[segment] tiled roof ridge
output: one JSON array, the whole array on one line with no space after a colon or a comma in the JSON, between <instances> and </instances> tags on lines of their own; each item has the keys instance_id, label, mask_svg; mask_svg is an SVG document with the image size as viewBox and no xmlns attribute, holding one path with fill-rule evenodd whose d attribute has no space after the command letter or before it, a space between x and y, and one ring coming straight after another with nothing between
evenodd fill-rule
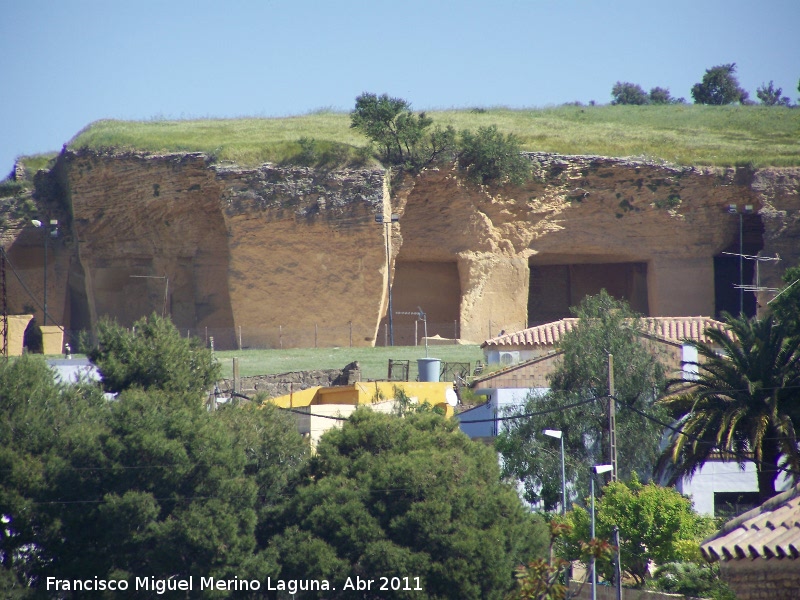
<instances>
[{"instance_id":1,"label":"tiled roof ridge","mask_svg":"<svg viewBox=\"0 0 800 600\"><path fill-rule=\"evenodd\" d=\"M669 340L678 340L689 339L705 341L705 330L711 328L722 330L727 329L724 323L707 316L686 316L682 317L668 316L660 317L640 317L645 332ZM557 344L565 333L572 330L581 319L571 317L531 327L515 332L494 337L483 342L482 346L551 345Z\"/></svg>"},{"instance_id":2,"label":"tiled roof ridge","mask_svg":"<svg viewBox=\"0 0 800 600\"><path fill-rule=\"evenodd\" d=\"M701 551L706 560L713 561L722 559L765 558L800 558L800 483L788 490L771 498L759 506L725 523L719 532L701 542Z\"/></svg>"}]
</instances>

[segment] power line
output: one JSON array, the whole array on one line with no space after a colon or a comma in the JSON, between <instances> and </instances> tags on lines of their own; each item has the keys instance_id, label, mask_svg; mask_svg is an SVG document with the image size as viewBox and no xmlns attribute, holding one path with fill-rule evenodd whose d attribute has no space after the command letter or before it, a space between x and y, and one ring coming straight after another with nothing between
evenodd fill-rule
<instances>
[{"instance_id":1,"label":"power line","mask_svg":"<svg viewBox=\"0 0 800 600\"><path fill-rule=\"evenodd\" d=\"M721 449L718 444L705 440L693 434L688 433L683 429L671 424L668 424L655 417L644 412L630 404L620 401L621 405L646 418L676 433L684 436L697 443L707 445L721 453L732 455L742 462L752 462L763 467L766 463L757 459L753 456L743 454L735 450ZM775 465L776 471L790 474L800 477L800 472L790 468ZM780 438L767 438L770 439L782 439ZM771 467L774 465L766 465Z\"/></svg>"}]
</instances>

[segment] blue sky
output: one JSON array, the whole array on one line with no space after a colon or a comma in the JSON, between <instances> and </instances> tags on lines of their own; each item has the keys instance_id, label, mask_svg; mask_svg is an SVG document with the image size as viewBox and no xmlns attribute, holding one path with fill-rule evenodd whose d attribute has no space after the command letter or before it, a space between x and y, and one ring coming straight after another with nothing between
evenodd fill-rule
<instances>
[{"instance_id":1,"label":"blue sky","mask_svg":"<svg viewBox=\"0 0 800 600\"><path fill-rule=\"evenodd\" d=\"M10 171L16 156L57 150L88 124L101 118L133 119L299 115L320 108L350 110L360 92L388 93L409 100L415 110L482 106L541 107L575 101L607 103L616 80L669 88L673 96L691 99L690 89L709 67L735 61L740 82L754 100L757 87L771 80L796 102L800 75L800 0L598 0L471 0L215 0L0 0L0 178Z\"/></svg>"}]
</instances>

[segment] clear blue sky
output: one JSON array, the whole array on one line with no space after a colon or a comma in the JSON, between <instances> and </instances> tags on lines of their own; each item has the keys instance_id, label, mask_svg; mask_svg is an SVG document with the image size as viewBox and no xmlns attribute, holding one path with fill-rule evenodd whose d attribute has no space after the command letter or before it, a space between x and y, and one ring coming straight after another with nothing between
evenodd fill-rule
<instances>
[{"instance_id":1,"label":"clear blue sky","mask_svg":"<svg viewBox=\"0 0 800 600\"><path fill-rule=\"evenodd\" d=\"M735 61L740 82L754 100L757 86L772 80L796 103L800 76L800 0L551 0L215 0L0 0L0 179L10 171L16 156L57 150L89 123L102 118L133 119L298 115L322 107L350 111L359 92L387 93L409 100L415 109L486 106L541 107L574 101L607 103L616 80L669 88L673 96L691 99L690 89L709 67Z\"/></svg>"}]
</instances>

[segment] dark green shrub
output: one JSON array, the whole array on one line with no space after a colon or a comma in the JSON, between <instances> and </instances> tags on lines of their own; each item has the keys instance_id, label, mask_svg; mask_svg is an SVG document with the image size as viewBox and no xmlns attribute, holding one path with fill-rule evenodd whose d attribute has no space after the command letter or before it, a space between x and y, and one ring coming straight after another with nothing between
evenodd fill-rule
<instances>
[{"instance_id":1,"label":"dark green shrub","mask_svg":"<svg viewBox=\"0 0 800 600\"><path fill-rule=\"evenodd\" d=\"M749 96L748 92L741 88L735 75L736 67L735 63L732 63L713 67L707 70L701 82L694 85L690 91L696 104L721 105L736 103L746 104Z\"/></svg>"},{"instance_id":2,"label":"dark green shrub","mask_svg":"<svg viewBox=\"0 0 800 600\"><path fill-rule=\"evenodd\" d=\"M651 588L668 593L679 594L686 596L708 598L715 600L736 600L736 596L725 582L719 578L719 566L699 564L692 562L675 562L665 564L657 569L650 584Z\"/></svg>"},{"instance_id":3,"label":"dark green shrub","mask_svg":"<svg viewBox=\"0 0 800 600\"><path fill-rule=\"evenodd\" d=\"M612 87L612 104L617 105L643 105L648 103L648 96L642 87L637 84L626 82L618 82Z\"/></svg>"},{"instance_id":4,"label":"dark green shrub","mask_svg":"<svg viewBox=\"0 0 800 600\"><path fill-rule=\"evenodd\" d=\"M494 124L487 127L481 127L474 133L468 130L461 131L461 149L458 159L459 167L466 172L469 179L481 184L494 183L509 183L517 185L522 184L530 178L531 172L531 166L529 160L522 155L519 141L513 134L503 135Z\"/></svg>"}]
</instances>

